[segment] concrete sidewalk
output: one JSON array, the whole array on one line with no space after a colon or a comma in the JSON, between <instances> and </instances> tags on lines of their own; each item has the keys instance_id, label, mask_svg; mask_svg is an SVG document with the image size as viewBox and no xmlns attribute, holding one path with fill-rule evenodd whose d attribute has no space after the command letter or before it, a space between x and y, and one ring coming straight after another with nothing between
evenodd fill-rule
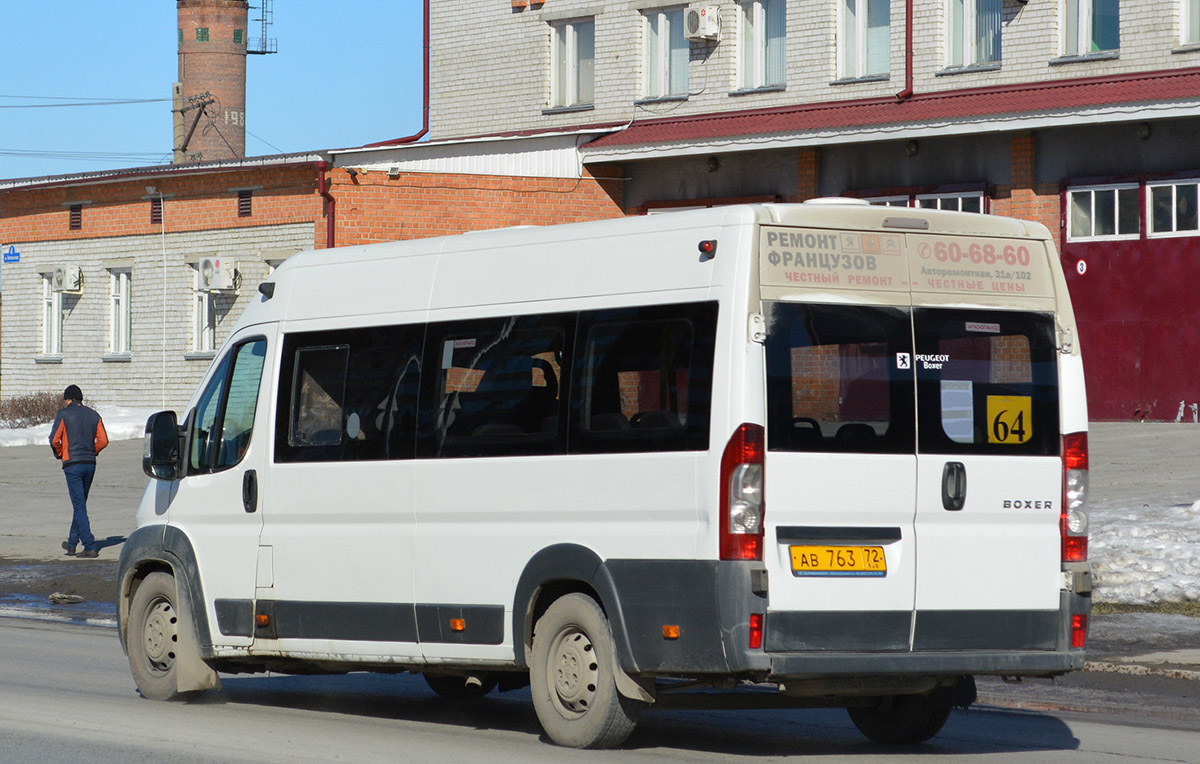
<instances>
[{"instance_id":1,"label":"concrete sidewalk","mask_svg":"<svg viewBox=\"0 0 1200 764\"><path fill-rule=\"evenodd\" d=\"M1089 434L1091 501L1094 510L1119 507L1190 505L1200 497L1200 425L1149 423L1094 423ZM65 561L60 543L66 537L72 515L62 471L47 445L0 448L0 560ZM1200 619L1177 616L1137 615L1094 617L1089 640L1091 670L1200 680ZM141 440L115 441L101 454L88 508L94 533L102 542L101 558L117 559L121 543L134 529L135 511L148 481L141 469Z\"/></svg>"}]
</instances>

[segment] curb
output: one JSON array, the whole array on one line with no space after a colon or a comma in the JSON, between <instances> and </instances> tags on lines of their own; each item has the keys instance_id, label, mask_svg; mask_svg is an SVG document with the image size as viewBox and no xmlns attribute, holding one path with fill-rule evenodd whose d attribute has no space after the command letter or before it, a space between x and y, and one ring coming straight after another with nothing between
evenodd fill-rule
<instances>
[{"instance_id":1,"label":"curb","mask_svg":"<svg viewBox=\"0 0 1200 764\"><path fill-rule=\"evenodd\" d=\"M1106 662L1087 662L1082 670L1088 672L1110 673L1135 676L1155 676L1193 681L1200 681L1200 671L1188 669L1172 668L1165 666L1149 666L1137 664L1133 664Z\"/></svg>"}]
</instances>

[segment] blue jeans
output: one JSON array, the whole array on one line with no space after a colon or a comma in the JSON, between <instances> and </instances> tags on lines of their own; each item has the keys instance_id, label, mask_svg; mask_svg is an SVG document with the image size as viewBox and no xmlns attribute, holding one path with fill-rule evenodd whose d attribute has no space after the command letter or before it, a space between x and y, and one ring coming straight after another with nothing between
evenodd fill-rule
<instances>
[{"instance_id":1,"label":"blue jeans","mask_svg":"<svg viewBox=\"0 0 1200 764\"><path fill-rule=\"evenodd\" d=\"M94 476L96 465L92 463L77 463L68 465L63 468L69 494L73 507L73 517L67 542L71 546L81 542L86 550L95 549L95 539L91 531L86 502Z\"/></svg>"}]
</instances>

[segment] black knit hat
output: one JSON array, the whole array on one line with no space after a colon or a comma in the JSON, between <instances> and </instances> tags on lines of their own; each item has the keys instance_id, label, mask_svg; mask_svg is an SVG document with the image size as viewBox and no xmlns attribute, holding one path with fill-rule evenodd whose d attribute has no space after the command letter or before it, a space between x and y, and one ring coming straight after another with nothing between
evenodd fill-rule
<instances>
[{"instance_id":1,"label":"black knit hat","mask_svg":"<svg viewBox=\"0 0 1200 764\"><path fill-rule=\"evenodd\" d=\"M81 390L77 385L71 384L65 390L63 396L64 400L70 400L83 401L83 396Z\"/></svg>"}]
</instances>

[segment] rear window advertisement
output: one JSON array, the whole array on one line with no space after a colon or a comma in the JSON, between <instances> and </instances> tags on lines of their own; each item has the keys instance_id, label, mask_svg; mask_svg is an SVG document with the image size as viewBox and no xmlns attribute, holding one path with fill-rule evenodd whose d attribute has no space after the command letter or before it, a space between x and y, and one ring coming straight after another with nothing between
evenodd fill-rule
<instances>
[{"instance_id":1,"label":"rear window advertisement","mask_svg":"<svg viewBox=\"0 0 1200 764\"><path fill-rule=\"evenodd\" d=\"M972 453L1058 454L1058 430L1057 369L1052 317L1046 314L991 314L981 321L976 312L940 309L919 309L913 312L917 336L917 352L914 358L918 382L920 448L924 452Z\"/></svg>"}]
</instances>

